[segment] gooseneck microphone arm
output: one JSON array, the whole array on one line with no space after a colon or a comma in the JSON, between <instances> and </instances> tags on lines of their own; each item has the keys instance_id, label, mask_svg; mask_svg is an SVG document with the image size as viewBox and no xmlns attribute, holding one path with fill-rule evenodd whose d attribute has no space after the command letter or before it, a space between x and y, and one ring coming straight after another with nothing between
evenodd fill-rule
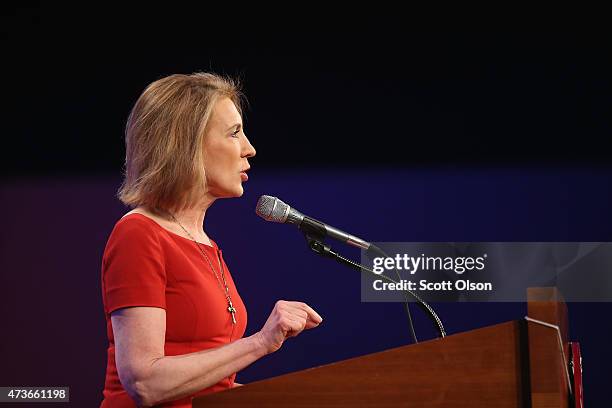
<instances>
[{"instance_id":1,"label":"gooseneck microphone arm","mask_svg":"<svg viewBox=\"0 0 612 408\"><path fill-rule=\"evenodd\" d=\"M307 232L300 227L304 234L311 250L316 253L322 256L331 258L345 265L362 272L368 273L373 276L391 283L399 283L394 280L382 274L377 274L372 270L343 256L336 252L332 251L330 246L325 244L316 233ZM413 292L407 289L403 289L404 296L409 295L416 300L417 304L430 318L434 324L441 338L445 337L446 333L441 320L430 305ZM418 343L412 322L412 318L408 306L408 300L407 298L405 304L408 315L409 326L414 343ZM380 255L387 256L380 248L377 247L368 249Z\"/></svg>"}]
</instances>

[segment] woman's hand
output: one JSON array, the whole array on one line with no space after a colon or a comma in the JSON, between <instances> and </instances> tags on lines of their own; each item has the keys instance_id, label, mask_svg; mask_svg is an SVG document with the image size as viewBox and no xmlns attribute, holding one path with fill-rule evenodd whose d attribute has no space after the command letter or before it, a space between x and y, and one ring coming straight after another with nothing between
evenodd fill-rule
<instances>
[{"instance_id":1,"label":"woman's hand","mask_svg":"<svg viewBox=\"0 0 612 408\"><path fill-rule=\"evenodd\" d=\"M279 300L275 305L269 317L263 327L257 334L262 345L267 353L272 353L279 349L287 338L297 336L305 329L310 329L318 326L322 321L321 316L305 303L292 301L287 301Z\"/></svg>"}]
</instances>

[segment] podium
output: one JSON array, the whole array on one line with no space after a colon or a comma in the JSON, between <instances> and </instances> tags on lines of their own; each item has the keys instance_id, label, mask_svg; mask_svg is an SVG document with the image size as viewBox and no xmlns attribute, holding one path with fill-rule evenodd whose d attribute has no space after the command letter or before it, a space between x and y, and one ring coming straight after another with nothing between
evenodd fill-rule
<instances>
[{"instance_id":1,"label":"podium","mask_svg":"<svg viewBox=\"0 0 612 408\"><path fill-rule=\"evenodd\" d=\"M569 407L570 378L567 369L569 357L567 309L557 290L553 288L529 288L528 293L528 320L521 319L448 336L443 339L437 339L392 349L251 383L244 386L193 399L193 407L317 407L513 407Z\"/></svg>"}]
</instances>

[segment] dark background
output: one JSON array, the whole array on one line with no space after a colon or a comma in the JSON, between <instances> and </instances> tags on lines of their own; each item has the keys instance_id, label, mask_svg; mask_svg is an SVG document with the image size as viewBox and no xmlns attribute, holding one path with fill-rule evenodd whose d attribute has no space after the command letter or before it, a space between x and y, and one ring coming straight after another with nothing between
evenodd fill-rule
<instances>
[{"instance_id":1,"label":"dark background","mask_svg":"<svg viewBox=\"0 0 612 408\"><path fill-rule=\"evenodd\" d=\"M304 300L317 309L325 319L323 326L287 343L280 352L259 361L239 374L239 382L251 381L409 343L402 305L360 303L358 277L351 271L310 254L297 230L265 223L252 213L259 194L275 195L308 214L373 241L612 241L612 156L609 151L612 56L606 32L576 33L569 31L411 30L377 15L346 28L325 17L294 25L294 19L246 27L234 17L216 19L193 9L143 10L103 10L36 6L7 8L1 18L3 138L1 204L4 216L0 247L0 309L2 320L0 385L70 385L73 406L94 406L100 402L104 378L106 338L99 283L100 258L115 221L126 211L115 197L124 157L123 128L131 106L148 83L168 74L210 70L242 78L250 104L245 113L245 131L258 150L243 199L218 202L210 211L205 228L223 249L249 311L248 335L261 327L277 298ZM570 303L570 336L583 344L586 403L591 407L608 400L604 384L612 357L608 349L610 304ZM442 304L435 305L450 334L523 317L523 304ZM415 310L416 332L422 340L436 336L427 319ZM358 252L334 244L335 248L357 258Z\"/></svg>"}]
</instances>

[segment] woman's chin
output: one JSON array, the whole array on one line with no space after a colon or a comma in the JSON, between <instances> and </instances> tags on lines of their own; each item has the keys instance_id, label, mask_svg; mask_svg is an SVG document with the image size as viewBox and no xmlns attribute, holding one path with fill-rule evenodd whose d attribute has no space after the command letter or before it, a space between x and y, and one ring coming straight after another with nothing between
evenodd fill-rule
<instances>
[{"instance_id":1,"label":"woman's chin","mask_svg":"<svg viewBox=\"0 0 612 408\"><path fill-rule=\"evenodd\" d=\"M234 191L235 194L234 197L241 197L244 193L244 189L241 182L241 184L237 185L236 189Z\"/></svg>"},{"instance_id":2,"label":"woman's chin","mask_svg":"<svg viewBox=\"0 0 612 408\"><path fill-rule=\"evenodd\" d=\"M238 186L238 187L232 189L228 189L217 194L216 193L217 198L237 198L242 197L243 193L244 195L244 190L242 186Z\"/></svg>"},{"instance_id":3,"label":"woman's chin","mask_svg":"<svg viewBox=\"0 0 612 408\"><path fill-rule=\"evenodd\" d=\"M244 189L241 182L240 184L229 184L225 186L218 186L220 185L213 186L209 185L209 191L208 189L209 194L218 199L221 198L234 198L241 197L244 193Z\"/></svg>"}]
</instances>

